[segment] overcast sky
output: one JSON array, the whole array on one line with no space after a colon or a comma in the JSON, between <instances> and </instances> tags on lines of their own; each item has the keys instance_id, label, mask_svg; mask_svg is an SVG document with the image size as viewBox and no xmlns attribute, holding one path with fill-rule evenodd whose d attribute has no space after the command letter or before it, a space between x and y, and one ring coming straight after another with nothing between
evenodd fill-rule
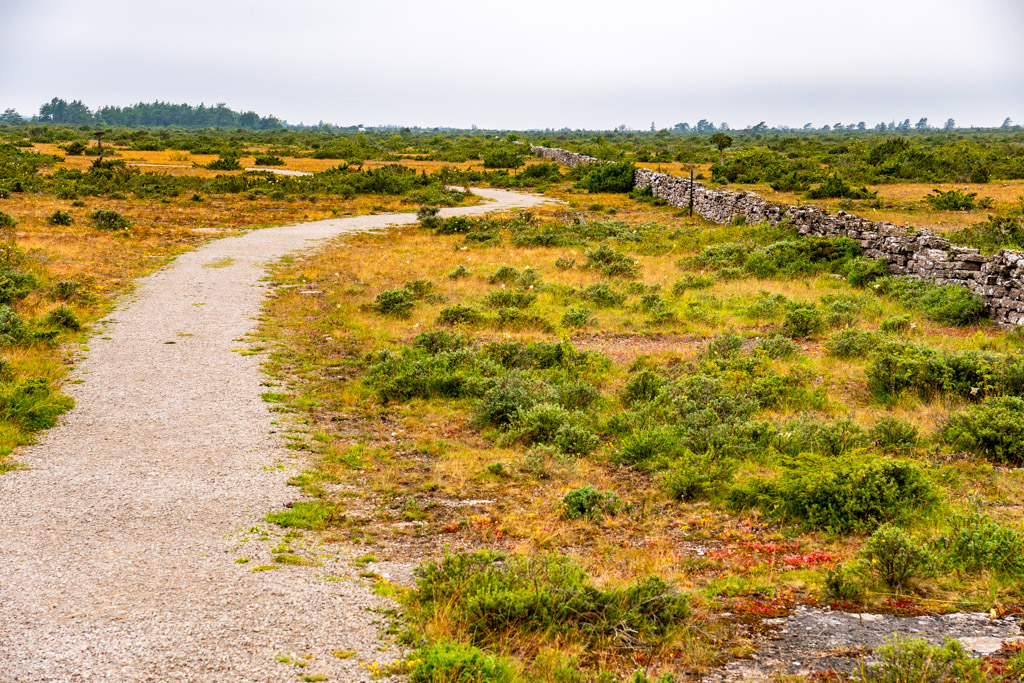
<instances>
[{"instance_id":1,"label":"overcast sky","mask_svg":"<svg viewBox=\"0 0 1024 683\"><path fill-rule=\"evenodd\" d=\"M233 108L273 114L292 123L385 124L495 128L645 128L706 119L741 128L763 121L794 126L927 118L936 126L952 116L959 125L999 125L1007 115L1024 124L1024 0L700 0L647 0L643 2L592 0L360 0L175 0L171 3L142 0L0 0L4 63L0 71L0 110L11 107L28 116L53 96L82 100L91 107L159 100L195 104L224 102Z\"/></svg>"}]
</instances>

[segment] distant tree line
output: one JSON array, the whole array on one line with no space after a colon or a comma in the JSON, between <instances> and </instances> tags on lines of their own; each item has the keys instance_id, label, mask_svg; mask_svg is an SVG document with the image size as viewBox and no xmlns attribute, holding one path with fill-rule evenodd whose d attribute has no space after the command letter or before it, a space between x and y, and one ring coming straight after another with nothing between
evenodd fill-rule
<instances>
[{"instance_id":1,"label":"distant tree line","mask_svg":"<svg viewBox=\"0 0 1024 683\"><path fill-rule=\"evenodd\" d=\"M74 125L92 125L126 127L176 127L202 129L207 128L265 130L277 130L283 128L283 121L273 116L262 117L253 111L241 112L233 110L222 103L209 107L203 105L175 104L166 102L140 103L124 107L106 106L93 111L80 100L67 101L56 97L41 106L35 122ZM12 110L7 110L3 116L6 122L16 123L20 116Z\"/></svg>"}]
</instances>

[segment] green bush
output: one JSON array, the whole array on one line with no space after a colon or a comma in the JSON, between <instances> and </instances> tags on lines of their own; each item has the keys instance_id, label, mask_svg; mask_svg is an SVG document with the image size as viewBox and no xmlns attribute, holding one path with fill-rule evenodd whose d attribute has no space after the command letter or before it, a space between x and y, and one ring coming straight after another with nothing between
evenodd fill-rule
<instances>
[{"instance_id":1,"label":"green bush","mask_svg":"<svg viewBox=\"0 0 1024 683\"><path fill-rule=\"evenodd\" d=\"M458 279L468 277L472 274L465 266L460 265L459 267L453 270L448 273L448 278L453 279Z\"/></svg>"},{"instance_id":2,"label":"green bush","mask_svg":"<svg viewBox=\"0 0 1024 683\"><path fill-rule=\"evenodd\" d=\"M32 378L19 383L0 385L0 419L18 426L28 431L48 429L55 425L59 416L71 408L74 402L71 398L53 393L46 379L40 378Z\"/></svg>"},{"instance_id":3,"label":"green bush","mask_svg":"<svg viewBox=\"0 0 1024 683\"><path fill-rule=\"evenodd\" d=\"M804 195L810 199L842 198L855 199L869 199L877 196L877 193L869 190L865 187L857 188L852 187L841 177L837 174L831 174L820 185L807 191Z\"/></svg>"},{"instance_id":4,"label":"green bush","mask_svg":"<svg viewBox=\"0 0 1024 683\"><path fill-rule=\"evenodd\" d=\"M206 164L205 168L212 170L232 171L233 170L243 170L239 163L237 155L228 153L221 153L217 159Z\"/></svg>"},{"instance_id":5,"label":"green bush","mask_svg":"<svg viewBox=\"0 0 1024 683\"><path fill-rule=\"evenodd\" d=\"M964 193L958 189L943 191L934 188L925 199L933 208L940 210L973 210L983 204L991 205L991 199L985 198L980 201L976 201L977 193Z\"/></svg>"},{"instance_id":6,"label":"green bush","mask_svg":"<svg viewBox=\"0 0 1024 683\"><path fill-rule=\"evenodd\" d=\"M846 274L847 280L853 285L859 287L865 287L873 283L880 278L888 277L891 273L887 262L882 259L868 259L860 257L850 261Z\"/></svg>"},{"instance_id":7,"label":"green bush","mask_svg":"<svg viewBox=\"0 0 1024 683\"><path fill-rule=\"evenodd\" d=\"M490 292L484 300L486 306L497 309L504 308L526 308L532 305L536 301L537 297L536 293L502 289Z\"/></svg>"},{"instance_id":8,"label":"green bush","mask_svg":"<svg viewBox=\"0 0 1024 683\"><path fill-rule=\"evenodd\" d=\"M639 272L637 263L626 255L617 251L606 245L602 244L585 252L586 260L586 266L597 270L607 277L636 277Z\"/></svg>"},{"instance_id":9,"label":"green bush","mask_svg":"<svg viewBox=\"0 0 1024 683\"><path fill-rule=\"evenodd\" d=\"M67 301L76 297L80 286L78 282L74 281L59 281L52 286L51 294L54 299Z\"/></svg>"},{"instance_id":10,"label":"green bush","mask_svg":"<svg viewBox=\"0 0 1024 683\"><path fill-rule=\"evenodd\" d=\"M66 226L74 224L74 218L67 212L61 210L57 210L47 217L47 222L52 225Z\"/></svg>"},{"instance_id":11,"label":"green bush","mask_svg":"<svg viewBox=\"0 0 1024 683\"><path fill-rule=\"evenodd\" d=\"M826 597L831 600L849 602L857 602L863 597L865 589L856 571L847 566L838 565L826 570L823 575L823 587Z\"/></svg>"},{"instance_id":12,"label":"green bush","mask_svg":"<svg viewBox=\"0 0 1024 683\"><path fill-rule=\"evenodd\" d=\"M423 348L414 348L396 352L384 350L372 353L367 358L367 372L364 378L365 384L374 389L381 401L404 401L416 398L457 398L480 397L490 388L493 378L501 373L501 367L468 347L431 353Z\"/></svg>"},{"instance_id":13,"label":"green bush","mask_svg":"<svg viewBox=\"0 0 1024 683\"><path fill-rule=\"evenodd\" d=\"M17 225L17 221L11 215L4 212L0 212L0 230L13 230Z\"/></svg>"},{"instance_id":14,"label":"green bush","mask_svg":"<svg viewBox=\"0 0 1024 683\"><path fill-rule=\"evenodd\" d=\"M599 307L606 308L611 308L621 306L626 300L626 295L613 289L606 283L593 283L582 290L581 295L584 299Z\"/></svg>"},{"instance_id":15,"label":"green bush","mask_svg":"<svg viewBox=\"0 0 1024 683\"><path fill-rule=\"evenodd\" d=\"M562 516L567 519L586 519L592 521L598 521L605 515L614 516L618 512L620 505L619 499L614 493L597 491L591 484L568 492L563 498L560 506Z\"/></svg>"},{"instance_id":16,"label":"green bush","mask_svg":"<svg viewBox=\"0 0 1024 683\"><path fill-rule=\"evenodd\" d=\"M784 329L787 335L793 338L807 338L812 337L821 332L825 326L825 318L815 304L798 304L790 307L785 316Z\"/></svg>"},{"instance_id":17,"label":"green bush","mask_svg":"<svg viewBox=\"0 0 1024 683\"><path fill-rule=\"evenodd\" d=\"M278 156L269 154L257 154L254 159L254 164L257 166L281 166L286 163Z\"/></svg>"},{"instance_id":18,"label":"green bush","mask_svg":"<svg viewBox=\"0 0 1024 683\"><path fill-rule=\"evenodd\" d=\"M539 403L521 410L515 415L509 427L510 440L521 442L527 445L538 443L551 444L562 428L573 423L578 416L561 406L553 403Z\"/></svg>"},{"instance_id":19,"label":"green bush","mask_svg":"<svg viewBox=\"0 0 1024 683\"><path fill-rule=\"evenodd\" d=\"M986 312L986 306L982 298L964 287L952 284L937 285L918 279L906 277L897 277L880 280L879 292L890 294L906 306L919 310L932 320L939 323L960 326L973 324L982 319Z\"/></svg>"},{"instance_id":20,"label":"green bush","mask_svg":"<svg viewBox=\"0 0 1024 683\"><path fill-rule=\"evenodd\" d=\"M551 398L551 389L544 383L520 371L513 371L495 380L493 384L483 395L477 407L478 417L485 423L500 427L506 427L511 424L520 412L528 411L538 403Z\"/></svg>"},{"instance_id":21,"label":"green bush","mask_svg":"<svg viewBox=\"0 0 1024 683\"><path fill-rule=\"evenodd\" d=\"M739 506L759 505L763 510L779 517L802 521L812 528L843 534L859 531L872 531L880 525L932 510L938 499L935 488L923 470L912 462L892 459L862 460L839 460L819 457L803 456L784 470L779 481L753 480L734 487L729 493L730 501Z\"/></svg>"},{"instance_id":22,"label":"green bush","mask_svg":"<svg viewBox=\"0 0 1024 683\"><path fill-rule=\"evenodd\" d=\"M673 430L663 427L641 429L629 434L621 442L618 450L613 459L616 463L630 465L641 468L662 460L668 460L680 453L682 445Z\"/></svg>"},{"instance_id":23,"label":"green bush","mask_svg":"<svg viewBox=\"0 0 1024 683\"><path fill-rule=\"evenodd\" d=\"M488 277L488 282L495 284L502 283L507 284L514 283L520 276L520 272L514 267L503 265Z\"/></svg>"},{"instance_id":24,"label":"green bush","mask_svg":"<svg viewBox=\"0 0 1024 683\"><path fill-rule=\"evenodd\" d=\"M919 431L916 426L891 416L884 416L871 427L870 438L876 447L886 452L893 453L904 453L913 450L917 445L919 438Z\"/></svg>"},{"instance_id":25,"label":"green bush","mask_svg":"<svg viewBox=\"0 0 1024 683\"><path fill-rule=\"evenodd\" d=\"M826 348L831 355L841 358L858 358L866 356L878 346L881 340L879 335L869 331L856 328L849 328L837 332L831 335L826 342Z\"/></svg>"},{"instance_id":26,"label":"green bush","mask_svg":"<svg viewBox=\"0 0 1024 683\"><path fill-rule=\"evenodd\" d=\"M90 218L94 221L95 226L100 230L111 231L129 230L133 227L131 222L121 214L113 210L101 209L97 209L90 214Z\"/></svg>"},{"instance_id":27,"label":"green bush","mask_svg":"<svg viewBox=\"0 0 1024 683\"><path fill-rule=\"evenodd\" d=\"M912 325L910 315L903 314L890 317L880 322L879 327L880 331L891 334L899 334L904 333L910 330Z\"/></svg>"},{"instance_id":28,"label":"green bush","mask_svg":"<svg viewBox=\"0 0 1024 683\"><path fill-rule=\"evenodd\" d=\"M859 679L864 683L983 683L987 678L982 668L982 662L966 651L958 640L947 638L942 646L932 646L926 640L910 638L893 638L877 649L876 653L880 659L879 663L871 665L862 671Z\"/></svg>"},{"instance_id":29,"label":"green bush","mask_svg":"<svg viewBox=\"0 0 1024 683\"><path fill-rule=\"evenodd\" d=\"M952 448L962 451L968 451L985 457L996 462L1017 465L1024 464L1024 399L1016 397L988 398L982 403L950 416L941 432L941 439Z\"/></svg>"},{"instance_id":30,"label":"green bush","mask_svg":"<svg viewBox=\"0 0 1024 683\"><path fill-rule=\"evenodd\" d=\"M687 598L658 578L651 577L621 588L601 590L591 585L582 571L567 558L552 555L543 557L507 556L487 551L449 555L439 562L429 562L417 568L416 608L422 619L441 612L464 628L473 644L508 643L511 638L536 643L537 638L569 637L587 644L632 644L661 642L682 625L689 612Z\"/></svg>"},{"instance_id":31,"label":"green bush","mask_svg":"<svg viewBox=\"0 0 1024 683\"><path fill-rule=\"evenodd\" d=\"M410 658L409 683L512 683L516 677L514 671L507 662L484 653L476 647L451 641L441 641L418 649Z\"/></svg>"},{"instance_id":32,"label":"green bush","mask_svg":"<svg viewBox=\"0 0 1024 683\"><path fill-rule=\"evenodd\" d=\"M9 306L0 303L0 347L20 344L29 340L31 335L21 317L16 314Z\"/></svg>"},{"instance_id":33,"label":"green bush","mask_svg":"<svg viewBox=\"0 0 1024 683\"><path fill-rule=\"evenodd\" d=\"M673 285L672 291L674 295L679 296L689 290L700 289L705 289L713 286L715 280L712 276L706 275L696 276L690 275L686 275Z\"/></svg>"},{"instance_id":34,"label":"green bush","mask_svg":"<svg viewBox=\"0 0 1024 683\"><path fill-rule=\"evenodd\" d=\"M900 528L891 524L884 524L875 530L865 543L861 552L867 562L867 566L890 588L905 588L910 584L911 580L928 572L933 562L931 555Z\"/></svg>"},{"instance_id":35,"label":"green bush","mask_svg":"<svg viewBox=\"0 0 1024 683\"><path fill-rule=\"evenodd\" d=\"M424 205L419 207L417 211L417 220L422 227L429 229L437 229L442 220L439 215L439 208L437 207Z\"/></svg>"},{"instance_id":36,"label":"green bush","mask_svg":"<svg viewBox=\"0 0 1024 683\"><path fill-rule=\"evenodd\" d=\"M839 419L832 422L818 419L810 415L804 414L784 424L773 440L773 445L778 451L793 456L806 452L810 452L832 457L839 457L868 445L868 437L864 429L859 424L848 418Z\"/></svg>"},{"instance_id":37,"label":"green bush","mask_svg":"<svg viewBox=\"0 0 1024 683\"><path fill-rule=\"evenodd\" d=\"M451 326L458 325L472 325L481 323L484 318L483 313L476 308L471 306L460 304L441 309L437 321L438 324Z\"/></svg>"},{"instance_id":38,"label":"green bush","mask_svg":"<svg viewBox=\"0 0 1024 683\"><path fill-rule=\"evenodd\" d=\"M650 369L643 369L630 378L620 395L622 402L627 406L631 406L637 403L654 401L660 394L665 385L665 380L661 375Z\"/></svg>"},{"instance_id":39,"label":"green bush","mask_svg":"<svg viewBox=\"0 0 1024 683\"><path fill-rule=\"evenodd\" d=\"M981 513L955 514L950 517L945 530L935 545L945 565L967 572L993 571L1003 575L1015 577L1024 576L1024 533L1003 525Z\"/></svg>"},{"instance_id":40,"label":"green bush","mask_svg":"<svg viewBox=\"0 0 1024 683\"><path fill-rule=\"evenodd\" d=\"M779 334L775 334L759 340L755 347L755 351L763 353L773 359L788 359L800 354L800 347L787 338Z\"/></svg>"},{"instance_id":41,"label":"green bush","mask_svg":"<svg viewBox=\"0 0 1024 683\"><path fill-rule=\"evenodd\" d=\"M397 289L386 290L378 294L375 298L373 309L382 314L397 317L410 317L415 304L416 298L411 292L404 288Z\"/></svg>"},{"instance_id":42,"label":"green bush","mask_svg":"<svg viewBox=\"0 0 1024 683\"><path fill-rule=\"evenodd\" d=\"M631 163L605 163L603 164L593 164L588 167L586 175L580 183L581 187L592 193L630 193L634 187L635 166Z\"/></svg>"},{"instance_id":43,"label":"green bush","mask_svg":"<svg viewBox=\"0 0 1024 683\"><path fill-rule=\"evenodd\" d=\"M729 459L717 457L709 453L697 455L687 451L671 462L668 469L661 474L662 489L670 499L682 501L690 501L707 498L730 482L736 467L735 463Z\"/></svg>"},{"instance_id":44,"label":"green bush","mask_svg":"<svg viewBox=\"0 0 1024 683\"><path fill-rule=\"evenodd\" d=\"M26 297L40 285L39 280L33 275L28 273L24 273L8 270L0 270L0 304L11 304Z\"/></svg>"},{"instance_id":45,"label":"green bush","mask_svg":"<svg viewBox=\"0 0 1024 683\"><path fill-rule=\"evenodd\" d=\"M592 310L584 308L575 308L569 307L563 314L561 321L562 326L572 328L584 328L590 325L594 322Z\"/></svg>"},{"instance_id":46,"label":"green bush","mask_svg":"<svg viewBox=\"0 0 1024 683\"><path fill-rule=\"evenodd\" d=\"M72 330L80 330L82 326L75 313L72 309L66 306L59 306L48 313L44 319L44 323L49 326Z\"/></svg>"}]
</instances>

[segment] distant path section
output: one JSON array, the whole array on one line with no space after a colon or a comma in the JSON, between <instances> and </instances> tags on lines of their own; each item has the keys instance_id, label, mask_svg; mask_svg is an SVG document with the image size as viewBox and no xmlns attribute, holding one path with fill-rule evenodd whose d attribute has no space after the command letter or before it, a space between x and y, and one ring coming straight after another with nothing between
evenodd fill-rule
<instances>
[{"instance_id":1,"label":"distant path section","mask_svg":"<svg viewBox=\"0 0 1024 683\"><path fill-rule=\"evenodd\" d=\"M379 650L378 614L367 610L383 604L354 578L347 555L323 548L306 549L321 556L319 566L275 565L268 560L280 531L268 529L264 515L296 498L296 490L285 483L296 470L274 429L275 416L261 399L260 357L240 353L267 291L262 281L268 262L341 235L415 222L412 213L335 219L260 230L216 241L177 258L170 266L144 279L95 338L67 390L78 406L20 457L31 468L0 476L0 681L294 681L321 674L333 681L370 681L370 670L359 662L385 661L395 653ZM544 203L542 197L497 190L473 190L491 202L441 211L443 215L471 215Z\"/></svg>"}]
</instances>

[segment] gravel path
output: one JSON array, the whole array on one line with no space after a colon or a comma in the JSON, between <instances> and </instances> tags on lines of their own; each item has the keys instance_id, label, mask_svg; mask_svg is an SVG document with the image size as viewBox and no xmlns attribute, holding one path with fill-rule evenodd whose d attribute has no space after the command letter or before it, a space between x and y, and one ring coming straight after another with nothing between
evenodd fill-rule
<instances>
[{"instance_id":1,"label":"gravel path","mask_svg":"<svg viewBox=\"0 0 1024 683\"><path fill-rule=\"evenodd\" d=\"M296 489L285 484L296 465L273 432L275 416L260 398L262 377L259 356L238 353L267 292L261 282L267 262L341 234L414 222L412 214L337 219L262 230L213 242L178 258L168 267L140 281L134 295L114 312L102 336L95 337L68 390L78 406L37 444L18 456L32 468L0 476L0 681L295 681L321 674L338 681L371 680L370 670L359 661L392 661L398 653L381 649L377 625L384 617L367 609L388 606L357 580L345 549L310 546L300 552L319 559L319 566L276 565L275 571L253 571L267 564L282 533L263 522L266 513L297 497ZM539 197L495 190L477 190L492 203L443 211L443 215L472 214L543 203ZM304 668L279 660L309 662Z\"/></svg>"}]
</instances>

